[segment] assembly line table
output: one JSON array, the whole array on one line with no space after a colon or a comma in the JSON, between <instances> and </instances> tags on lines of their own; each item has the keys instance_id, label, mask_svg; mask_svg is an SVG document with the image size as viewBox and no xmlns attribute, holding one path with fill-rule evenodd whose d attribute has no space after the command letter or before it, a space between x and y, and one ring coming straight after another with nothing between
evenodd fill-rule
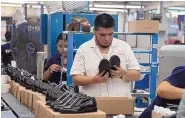
<instances>
[{"instance_id":1,"label":"assembly line table","mask_svg":"<svg viewBox=\"0 0 185 118\"><path fill-rule=\"evenodd\" d=\"M21 118L35 118L34 114L30 111L23 105L10 93L3 93L2 92L1 97L2 100L9 109L10 110L5 111L1 111L1 118L18 118L16 117Z\"/></svg>"},{"instance_id":2,"label":"assembly line table","mask_svg":"<svg viewBox=\"0 0 185 118\"><path fill-rule=\"evenodd\" d=\"M4 106L4 109L1 108L1 118L17 118L17 116L15 116L15 115L10 109L3 101L4 100L1 100L1 104L5 105Z\"/></svg>"},{"instance_id":3,"label":"assembly line table","mask_svg":"<svg viewBox=\"0 0 185 118\"><path fill-rule=\"evenodd\" d=\"M18 118L16 117L21 118L35 118L34 114L17 100L11 93L2 93L1 96L2 101L5 103L6 107L8 107L8 110L4 111L1 111L1 118ZM136 118L139 116L135 114L132 116L127 116L124 118ZM107 118L113 118L113 116L111 115L107 115Z\"/></svg>"}]
</instances>

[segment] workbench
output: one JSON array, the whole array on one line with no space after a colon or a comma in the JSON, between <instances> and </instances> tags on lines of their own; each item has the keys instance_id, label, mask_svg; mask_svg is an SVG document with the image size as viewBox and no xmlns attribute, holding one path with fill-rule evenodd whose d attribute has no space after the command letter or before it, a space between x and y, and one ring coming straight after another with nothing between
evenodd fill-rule
<instances>
[{"instance_id":1,"label":"workbench","mask_svg":"<svg viewBox=\"0 0 185 118\"><path fill-rule=\"evenodd\" d=\"M8 110L2 111L1 112L1 118L18 118L16 117L21 118L35 118L34 114L25 106L18 101L11 93L2 93L1 96L2 101L5 106Z\"/></svg>"},{"instance_id":2,"label":"workbench","mask_svg":"<svg viewBox=\"0 0 185 118\"><path fill-rule=\"evenodd\" d=\"M18 118L16 117L21 118L35 118L35 116L26 106L22 104L10 93L2 93L1 96L2 101L5 106L5 108L8 110L2 111L1 112L1 118ZM141 112L140 112L136 110L135 111L135 112L133 116L126 116L126 118L138 118L138 117ZM113 115L107 115L107 118L113 118Z\"/></svg>"}]
</instances>

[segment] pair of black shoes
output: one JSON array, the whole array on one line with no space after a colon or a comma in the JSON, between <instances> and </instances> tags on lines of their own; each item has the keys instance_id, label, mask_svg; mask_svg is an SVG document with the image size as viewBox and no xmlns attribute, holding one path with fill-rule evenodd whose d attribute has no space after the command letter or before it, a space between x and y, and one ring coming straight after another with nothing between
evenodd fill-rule
<instances>
[{"instance_id":1,"label":"pair of black shoes","mask_svg":"<svg viewBox=\"0 0 185 118\"><path fill-rule=\"evenodd\" d=\"M115 66L120 67L120 62L121 64L120 58L116 55L112 55L114 56L111 56L110 60L104 59L101 60L99 66L99 73L102 73L104 71L103 77L107 72L109 73L109 77L111 77L110 72L110 70L116 70Z\"/></svg>"},{"instance_id":2,"label":"pair of black shoes","mask_svg":"<svg viewBox=\"0 0 185 118\"><path fill-rule=\"evenodd\" d=\"M79 90L78 86L72 85L68 87L64 84L59 84L53 89L48 91L46 97L46 105L49 105L54 111L64 113L79 113L92 112L96 112L97 110L97 106L96 101L94 97L90 97L86 95L79 92Z\"/></svg>"}]
</instances>

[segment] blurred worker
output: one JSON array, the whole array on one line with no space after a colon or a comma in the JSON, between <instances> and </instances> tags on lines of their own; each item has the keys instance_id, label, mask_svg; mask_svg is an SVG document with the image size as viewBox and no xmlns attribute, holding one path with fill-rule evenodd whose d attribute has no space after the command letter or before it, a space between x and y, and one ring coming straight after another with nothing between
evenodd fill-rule
<instances>
[{"instance_id":1,"label":"blurred worker","mask_svg":"<svg viewBox=\"0 0 185 118\"><path fill-rule=\"evenodd\" d=\"M62 33L60 33L57 38L57 53L50 57L50 59L48 60L44 69L44 80L49 80L50 82L54 82L58 84L60 83L60 81L66 81L67 76L66 72L67 62L67 40L64 40L63 35L62 37ZM63 72L62 80L61 79L61 69L63 68L65 72Z\"/></svg>"},{"instance_id":2,"label":"blurred worker","mask_svg":"<svg viewBox=\"0 0 185 118\"><path fill-rule=\"evenodd\" d=\"M97 15L94 22L94 37L90 40L81 45L77 51L73 63L70 74L72 75L73 82L77 85L82 86L82 91L86 94L90 96L130 96L131 90L131 81L135 81L140 79L140 67L138 62L130 46L124 41L114 38L114 30L115 22L112 16L108 14L104 13L103 14ZM112 55L118 55L121 61L120 67L115 66L116 70L111 70L110 73L112 77L113 78L109 78L109 73L107 72L103 77L103 73L99 73L98 67L101 60L105 59L109 60Z\"/></svg>"},{"instance_id":3,"label":"blurred worker","mask_svg":"<svg viewBox=\"0 0 185 118\"><path fill-rule=\"evenodd\" d=\"M4 65L11 64L11 62L13 59L11 52L10 44L11 38L11 32L9 31L8 30L5 34L6 43L2 45L1 46L1 54L2 58L1 58Z\"/></svg>"},{"instance_id":4,"label":"blurred worker","mask_svg":"<svg viewBox=\"0 0 185 118\"><path fill-rule=\"evenodd\" d=\"M11 47L12 55L15 61L16 61L17 67L27 70L29 73L36 74L37 67L36 62L37 52L42 52L44 48L43 46L44 45L40 43L40 32L36 31L33 30L28 28L28 24L26 20L25 21L25 16L22 12L21 10L17 9L13 15L13 21L16 27L15 32L13 32L13 35L11 43Z\"/></svg>"},{"instance_id":5,"label":"blurred worker","mask_svg":"<svg viewBox=\"0 0 185 118\"><path fill-rule=\"evenodd\" d=\"M159 84L156 90L157 96L152 104L147 107L145 111L141 114L139 118L151 118L152 110L153 110L155 105L159 106L164 107L164 108L168 106L168 104L172 104L179 105L179 103L182 97L185 90L185 66L177 66L172 72L170 76L166 78L163 82Z\"/></svg>"}]
</instances>

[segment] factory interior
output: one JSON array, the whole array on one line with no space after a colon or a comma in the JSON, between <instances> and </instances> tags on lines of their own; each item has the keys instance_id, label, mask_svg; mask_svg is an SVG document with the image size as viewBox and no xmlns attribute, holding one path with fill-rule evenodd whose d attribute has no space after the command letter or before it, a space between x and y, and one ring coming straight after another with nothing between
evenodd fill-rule
<instances>
[{"instance_id":1,"label":"factory interior","mask_svg":"<svg viewBox=\"0 0 185 118\"><path fill-rule=\"evenodd\" d=\"M35 1L27 0L19 1L1 0L1 101L1 118L185 118L185 1L84 1Z\"/></svg>"}]
</instances>

